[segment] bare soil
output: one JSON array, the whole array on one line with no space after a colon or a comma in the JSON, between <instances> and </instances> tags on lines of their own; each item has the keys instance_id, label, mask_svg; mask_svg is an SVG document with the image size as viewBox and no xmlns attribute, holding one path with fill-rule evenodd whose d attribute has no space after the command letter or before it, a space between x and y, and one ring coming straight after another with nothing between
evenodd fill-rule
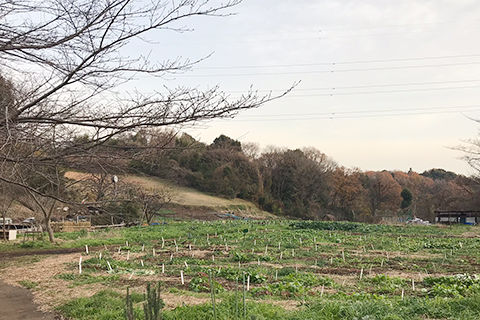
<instances>
[{"instance_id":1,"label":"bare soil","mask_svg":"<svg viewBox=\"0 0 480 320\"><path fill-rule=\"evenodd\" d=\"M3 282L0 282L0 320L50 320L61 319L61 318L50 313L44 313L38 310L38 306L33 301L32 293L29 290L9 285Z\"/></svg>"}]
</instances>

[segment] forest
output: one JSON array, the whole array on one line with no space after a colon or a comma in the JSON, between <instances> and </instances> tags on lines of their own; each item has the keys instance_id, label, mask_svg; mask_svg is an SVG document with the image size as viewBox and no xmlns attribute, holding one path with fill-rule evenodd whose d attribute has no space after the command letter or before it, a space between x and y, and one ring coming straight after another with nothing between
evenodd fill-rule
<instances>
[{"instance_id":1,"label":"forest","mask_svg":"<svg viewBox=\"0 0 480 320\"><path fill-rule=\"evenodd\" d=\"M434 222L434 210L475 210L478 206L477 194L480 190L477 179L436 168L421 173L383 170L383 171L363 171L353 168L346 168L315 148L308 147L293 150L271 146L262 151L256 143L242 143L222 134L209 144L197 141L186 133L180 134L155 131L141 131L133 135L125 135L109 142L109 147L114 147L115 152L124 154L118 158L130 158L123 165L123 169L129 172L155 176L214 195L229 198L239 198L254 202L263 210L285 217L317 220L322 219L330 219L371 222L378 222L378 217L384 214L395 214L399 217L405 219L416 217ZM149 150L144 153L138 150Z\"/></svg>"}]
</instances>

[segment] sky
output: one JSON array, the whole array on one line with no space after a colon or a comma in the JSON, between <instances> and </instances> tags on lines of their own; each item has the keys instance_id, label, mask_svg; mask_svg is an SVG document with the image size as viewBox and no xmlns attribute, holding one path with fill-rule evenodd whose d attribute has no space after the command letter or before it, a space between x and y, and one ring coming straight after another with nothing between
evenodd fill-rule
<instances>
[{"instance_id":1,"label":"sky","mask_svg":"<svg viewBox=\"0 0 480 320\"><path fill-rule=\"evenodd\" d=\"M271 145L293 149L313 146L343 166L365 170L394 170L422 172L436 167L466 175L474 173L461 158L462 154L453 148L478 135L480 111L480 0L365 0L361 1L297 0L245 0L227 12L236 14L226 17L197 17L183 22L192 31L183 33L170 32L160 39L149 55L160 60L181 56L193 61L208 56L188 72L167 77L160 83L136 84L145 89L161 85L174 86L180 85L204 89L218 85L234 99L252 87L261 94L279 94L294 84L299 83L286 97L270 102L257 109L244 111L233 119L212 121L183 129L198 140L210 144L220 133L244 142L256 142L263 148Z\"/></svg>"}]
</instances>

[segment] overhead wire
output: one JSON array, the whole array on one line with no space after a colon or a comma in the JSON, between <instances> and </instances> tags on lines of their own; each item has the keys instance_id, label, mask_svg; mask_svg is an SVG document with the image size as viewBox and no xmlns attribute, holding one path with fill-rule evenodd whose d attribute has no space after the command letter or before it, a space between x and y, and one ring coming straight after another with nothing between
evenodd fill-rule
<instances>
[{"instance_id":1,"label":"overhead wire","mask_svg":"<svg viewBox=\"0 0 480 320\"><path fill-rule=\"evenodd\" d=\"M301 64L290 64L268 65L237 66L228 66L206 67L196 67L195 70L205 70L238 69L248 69L269 68L302 67L323 66L327 66L349 64L379 63L394 62L414 61L429 60L452 59L475 57L480 57L480 53L474 53L472 54L449 55L443 56L414 57L408 58L379 59L372 60L342 61L338 61Z\"/></svg>"},{"instance_id":2,"label":"overhead wire","mask_svg":"<svg viewBox=\"0 0 480 320\"><path fill-rule=\"evenodd\" d=\"M425 65L403 66L381 67L350 69L325 70L305 71L276 72L254 73L243 73L221 74L199 75L191 74L187 74L175 75L180 78L187 77L204 77L229 77L252 76L260 76L283 75L289 75L312 74L332 73L355 72L371 71L390 70L415 69L422 68L440 67L459 66L476 65L480 64L480 61L473 62L455 63Z\"/></svg>"},{"instance_id":3,"label":"overhead wire","mask_svg":"<svg viewBox=\"0 0 480 320\"><path fill-rule=\"evenodd\" d=\"M337 111L313 113L295 114L282 114L260 115L241 115L230 121L242 122L281 121L300 121L313 120L334 119L367 118L390 116L422 115L431 114L440 114L464 112L480 111L480 105L469 105L467 106L432 107L420 108L410 108L386 110L371 110L349 111ZM243 120L243 118L249 118L249 117L258 119L249 119ZM306 118L297 118L299 117L308 117ZM280 117L287 117L285 118L278 118Z\"/></svg>"}]
</instances>

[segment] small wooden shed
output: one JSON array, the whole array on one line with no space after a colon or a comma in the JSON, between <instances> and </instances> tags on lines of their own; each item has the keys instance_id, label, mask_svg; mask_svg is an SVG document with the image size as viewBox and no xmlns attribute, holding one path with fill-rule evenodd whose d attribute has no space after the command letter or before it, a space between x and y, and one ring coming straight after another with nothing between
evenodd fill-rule
<instances>
[{"instance_id":1,"label":"small wooden shed","mask_svg":"<svg viewBox=\"0 0 480 320\"><path fill-rule=\"evenodd\" d=\"M435 220L436 223L455 224L478 224L480 221L480 211L456 210L436 210L434 212L436 217Z\"/></svg>"}]
</instances>

